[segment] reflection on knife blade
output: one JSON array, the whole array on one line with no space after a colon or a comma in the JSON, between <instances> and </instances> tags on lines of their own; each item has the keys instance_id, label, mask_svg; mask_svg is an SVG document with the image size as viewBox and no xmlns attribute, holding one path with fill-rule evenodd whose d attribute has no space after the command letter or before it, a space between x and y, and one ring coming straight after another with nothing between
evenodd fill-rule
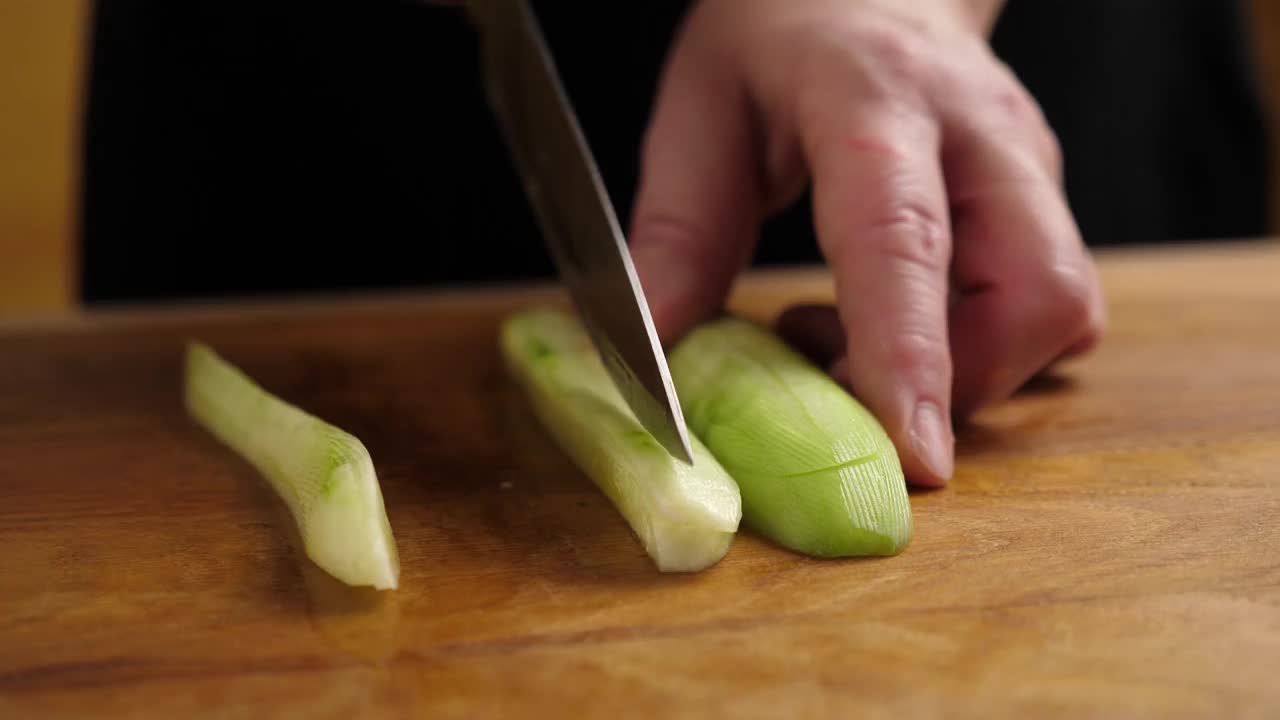
<instances>
[{"instance_id":1,"label":"reflection on knife blade","mask_svg":"<svg viewBox=\"0 0 1280 720\"><path fill-rule=\"evenodd\" d=\"M692 463L688 434L660 342L611 203L534 16L526 0L469 0L467 8L480 30L486 91L562 280L617 387L639 421L675 457Z\"/></svg>"}]
</instances>

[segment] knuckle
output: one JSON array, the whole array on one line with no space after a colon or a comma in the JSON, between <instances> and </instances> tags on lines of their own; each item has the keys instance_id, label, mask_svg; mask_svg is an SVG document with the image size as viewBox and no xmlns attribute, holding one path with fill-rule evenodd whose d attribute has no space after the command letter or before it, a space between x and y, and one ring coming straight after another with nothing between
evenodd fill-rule
<instances>
[{"instance_id":1,"label":"knuckle","mask_svg":"<svg viewBox=\"0 0 1280 720\"><path fill-rule=\"evenodd\" d=\"M988 98L983 125L991 132L1000 135L1011 133L1015 136L1025 138L1040 164L1055 178L1060 178L1063 164L1062 151L1057 135L1050 126L1038 102L1007 66L1001 64L999 76L994 82L988 83L985 94Z\"/></svg>"},{"instance_id":2,"label":"knuckle","mask_svg":"<svg viewBox=\"0 0 1280 720\"><path fill-rule=\"evenodd\" d=\"M1062 146L1058 137L1047 125L1042 125L1040 129L1040 138L1039 143L1042 160L1054 179L1058 182L1062 182L1063 166L1064 162Z\"/></svg>"},{"instance_id":3,"label":"knuckle","mask_svg":"<svg viewBox=\"0 0 1280 720\"><path fill-rule=\"evenodd\" d=\"M1078 331L1076 341L1077 345L1082 348L1091 348L1098 344L1106 331L1106 312L1101 300L1097 300L1091 307L1086 319Z\"/></svg>"},{"instance_id":4,"label":"knuckle","mask_svg":"<svg viewBox=\"0 0 1280 720\"><path fill-rule=\"evenodd\" d=\"M917 105L921 103L920 95L929 84L938 67L937 54L919 32L892 22L871 22L849 27L832 28L819 36L803 54L802 70L794 76L792 81L809 100L804 104L818 114L831 105L831 91L854 92L862 101L879 102L907 102Z\"/></svg>"},{"instance_id":5,"label":"knuckle","mask_svg":"<svg viewBox=\"0 0 1280 720\"><path fill-rule=\"evenodd\" d=\"M1019 87L1008 92L1023 99L1019 101L1010 101L1022 109L1004 112L1006 119L1026 138L1041 164L1056 178L1060 177L1063 163L1063 154L1059 138L1051 127L1033 98L1023 88Z\"/></svg>"},{"instance_id":6,"label":"knuckle","mask_svg":"<svg viewBox=\"0 0 1280 720\"><path fill-rule=\"evenodd\" d=\"M1040 289L1046 319L1065 336L1069 335L1073 338L1089 336L1101 332L1100 319L1095 312L1095 290L1086 273L1080 268L1073 266L1057 266L1041 280Z\"/></svg>"},{"instance_id":7,"label":"knuckle","mask_svg":"<svg viewBox=\"0 0 1280 720\"><path fill-rule=\"evenodd\" d=\"M865 27L854 40L852 47L863 49L874 63L879 71L884 73L891 82L917 81L926 76L931 66L931 55L916 34L892 25Z\"/></svg>"},{"instance_id":8,"label":"knuckle","mask_svg":"<svg viewBox=\"0 0 1280 720\"><path fill-rule=\"evenodd\" d=\"M900 373L922 386L929 386L945 376L949 367L948 347L946 338L934 332L922 329L902 329L886 340L887 362Z\"/></svg>"},{"instance_id":9,"label":"knuckle","mask_svg":"<svg viewBox=\"0 0 1280 720\"><path fill-rule=\"evenodd\" d=\"M668 213L646 211L638 214L632 229L633 245L651 248L660 248L673 255L686 256L697 255L703 252L707 233L682 217Z\"/></svg>"},{"instance_id":10,"label":"knuckle","mask_svg":"<svg viewBox=\"0 0 1280 720\"><path fill-rule=\"evenodd\" d=\"M897 172L911 163L911 159L920 153L919 144L911 142L916 138L926 136L933 131L929 119L921 116L904 103L891 101L868 102L861 110L861 115L852 117L847 114L826 110L825 114L813 113L811 121L805 127L809 161L814 164L841 164L853 162L866 162ZM884 178L887 189L894 189L894 176Z\"/></svg>"},{"instance_id":11,"label":"knuckle","mask_svg":"<svg viewBox=\"0 0 1280 720\"><path fill-rule=\"evenodd\" d=\"M1039 117L1040 112L1037 104L1027 91L1015 82L1000 82L992 92L991 104L1005 116L1015 121L1025 121Z\"/></svg>"},{"instance_id":12,"label":"knuckle","mask_svg":"<svg viewBox=\"0 0 1280 720\"><path fill-rule=\"evenodd\" d=\"M947 264L948 227L946 218L930 204L917 199L905 198L889 204L887 211L873 225L869 237L877 253L907 267L934 275L943 272Z\"/></svg>"},{"instance_id":13,"label":"knuckle","mask_svg":"<svg viewBox=\"0 0 1280 720\"><path fill-rule=\"evenodd\" d=\"M983 50L994 66L995 72L984 76L985 94L988 98L989 104L1005 116L1021 121L1043 119L1043 114L1039 104L1009 65L995 57L988 48Z\"/></svg>"}]
</instances>

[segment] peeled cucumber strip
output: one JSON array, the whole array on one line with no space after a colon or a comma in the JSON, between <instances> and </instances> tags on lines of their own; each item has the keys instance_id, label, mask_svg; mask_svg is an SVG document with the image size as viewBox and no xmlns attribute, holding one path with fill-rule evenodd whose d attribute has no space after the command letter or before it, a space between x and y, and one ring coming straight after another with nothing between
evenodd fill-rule
<instances>
[{"instance_id":1,"label":"peeled cucumber strip","mask_svg":"<svg viewBox=\"0 0 1280 720\"><path fill-rule=\"evenodd\" d=\"M737 317L723 317L693 330L669 355L669 365L689 428L706 444L741 487L744 523L786 548L818 557L893 555L901 552L912 538L913 524L904 476L895 447L876 418L832 379L765 329Z\"/></svg>"},{"instance_id":2,"label":"peeled cucumber strip","mask_svg":"<svg viewBox=\"0 0 1280 720\"><path fill-rule=\"evenodd\" d=\"M526 393L537 416L566 454L611 501L636 534L658 569L665 572L688 572L702 570L718 562L728 551L741 519L741 498L736 484L702 443L690 437L694 462L691 466L671 456L638 421L613 383L578 318L557 310L535 307L510 316L502 325L500 346L509 371Z\"/></svg>"},{"instance_id":3,"label":"peeled cucumber strip","mask_svg":"<svg viewBox=\"0 0 1280 720\"><path fill-rule=\"evenodd\" d=\"M273 396L202 343L190 343L186 354L185 399L188 411L204 427L251 464L264 476L291 512L310 560L339 580L351 586L371 586L380 590L397 588L400 571L398 553L371 458L358 438Z\"/></svg>"}]
</instances>

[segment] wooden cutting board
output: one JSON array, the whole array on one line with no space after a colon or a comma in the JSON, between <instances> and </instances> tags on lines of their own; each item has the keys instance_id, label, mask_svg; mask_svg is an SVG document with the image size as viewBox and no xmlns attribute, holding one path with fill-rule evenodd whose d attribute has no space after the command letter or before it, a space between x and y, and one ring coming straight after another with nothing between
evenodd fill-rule
<instances>
[{"instance_id":1,"label":"wooden cutting board","mask_svg":"<svg viewBox=\"0 0 1280 720\"><path fill-rule=\"evenodd\" d=\"M1278 717L1280 710L1280 245L1103 254L1113 325L1101 350L983 415L960 435L958 476L946 490L912 494L917 536L907 552L894 559L823 561L800 558L744 532L721 565L695 576L660 576L607 502L551 445L501 371L495 349L495 325L507 311L560 296L533 288L278 305L125 312L0 328L0 717L682 717ZM403 564L402 589L382 595L343 588L302 559L286 515L251 470L184 417L179 400L179 353L191 336L208 341L270 388L364 438L377 464ZM735 308L765 320L787 303L830 297L824 273L752 276L737 289Z\"/></svg>"}]
</instances>

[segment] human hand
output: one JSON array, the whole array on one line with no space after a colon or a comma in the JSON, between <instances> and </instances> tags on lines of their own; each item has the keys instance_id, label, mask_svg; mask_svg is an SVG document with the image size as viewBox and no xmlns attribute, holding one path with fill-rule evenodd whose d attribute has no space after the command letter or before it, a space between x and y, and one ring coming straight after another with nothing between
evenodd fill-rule
<instances>
[{"instance_id":1,"label":"human hand","mask_svg":"<svg viewBox=\"0 0 1280 720\"><path fill-rule=\"evenodd\" d=\"M984 37L996 3L982 0L804 0L702 0L687 19L668 62L645 144L643 175L631 227L632 254L660 334L668 344L719 310L735 276L749 261L762 219L794 202L811 182L819 245L834 274L836 309L798 308L782 316L779 331L818 354L884 424L899 451L908 480L918 485L942 485L954 468L953 420L1006 397L1056 359L1090 349L1099 339L1106 315L1098 277L1062 194L1059 146L1033 99L992 53Z\"/></svg>"}]
</instances>

